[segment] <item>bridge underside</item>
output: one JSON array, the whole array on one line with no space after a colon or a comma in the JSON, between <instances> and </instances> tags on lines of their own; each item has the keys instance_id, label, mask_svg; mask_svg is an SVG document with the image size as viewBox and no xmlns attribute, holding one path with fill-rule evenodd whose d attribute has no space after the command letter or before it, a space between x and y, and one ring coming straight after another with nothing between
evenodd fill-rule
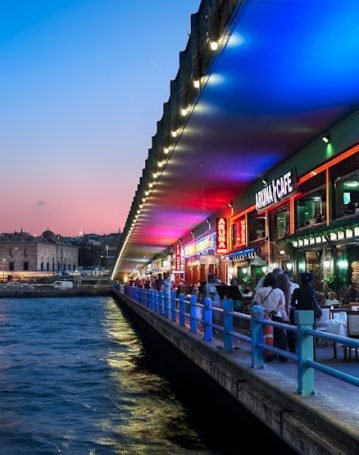
<instances>
[{"instance_id":1,"label":"bridge underside","mask_svg":"<svg viewBox=\"0 0 359 455\"><path fill-rule=\"evenodd\" d=\"M132 232L117 268L117 272L130 272L136 265L144 263L180 238L186 233L243 192L248 186L274 167L319 137L359 107L359 3L355 0L281 0L244 2L231 24L227 39L220 47L213 59L208 77L204 80L193 111L166 167Z\"/></svg>"}]
</instances>

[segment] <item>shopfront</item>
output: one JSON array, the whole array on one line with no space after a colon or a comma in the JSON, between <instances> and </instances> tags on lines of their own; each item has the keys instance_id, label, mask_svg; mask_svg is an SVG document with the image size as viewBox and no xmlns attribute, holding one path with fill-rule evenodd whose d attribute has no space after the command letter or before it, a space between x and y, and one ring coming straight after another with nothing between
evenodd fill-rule
<instances>
[{"instance_id":1,"label":"shopfront","mask_svg":"<svg viewBox=\"0 0 359 455\"><path fill-rule=\"evenodd\" d=\"M216 233L210 233L195 240L184 246L185 272L185 282L192 285L206 281L208 274L213 274L219 277L219 259L215 252L216 246Z\"/></svg>"},{"instance_id":2,"label":"shopfront","mask_svg":"<svg viewBox=\"0 0 359 455\"><path fill-rule=\"evenodd\" d=\"M351 281L359 289L359 146L355 146L303 175L298 177L294 166L269 182L255 193L256 204L234 215L230 221L231 246L229 255L231 275L238 277L242 283L248 281L247 274L251 283L256 282L260 274L267 268L271 270L278 267L293 273L297 279L300 272L309 271L314 275L316 288L324 291L330 287L343 294ZM264 265L252 265L250 259L238 254L253 250L259 260L264 261Z\"/></svg>"},{"instance_id":3,"label":"shopfront","mask_svg":"<svg viewBox=\"0 0 359 455\"><path fill-rule=\"evenodd\" d=\"M300 186L301 191L295 201L295 212L297 228L294 236L290 239L295 251L294 255L297 272L308 271L314 274L316 288L321 289L325 292L332 288L343 296L351 282L359 288L359 170L359 154L357 148L353 148L322 166L303 178L303 182Z\"/></svg>"}]
</instances>

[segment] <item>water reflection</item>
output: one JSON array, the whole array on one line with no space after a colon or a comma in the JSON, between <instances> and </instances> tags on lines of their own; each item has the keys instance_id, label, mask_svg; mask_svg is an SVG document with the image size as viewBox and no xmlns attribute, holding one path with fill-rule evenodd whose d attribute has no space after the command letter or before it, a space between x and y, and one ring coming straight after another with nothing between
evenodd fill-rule
<instances>
[{"instance_id":1,"label":"water reflection","mask_svg":"<svg viewBox=\"0 0 359 455\"><path fill-rule=\"evenodd\" d=\"M114 313L112 303L107 301L108 305L105 326L108 336L117 348L109 351L107 361L111 371L111 378L116 386L118 396L114 398L114 404L124 418L114 428L116 435L121 437L121 444L117 446L118 450L131 450L135 453L174 453L178 450L184 454L184 447L191 447L191 452L212 453L206 450L204 446L200 441L196 432L188 426L186 411L177 400L167 380L145 368L144 363L145 351L142 343L131 327L116 307ZM113 423L112 419L102 423L103 428L110 428Z\"/></svg>"},{"instance_id":2,"label":"water reflection","mask_svg":"<svg viewBox=\"0 0 359 455\"><path fill-rule=\"evenodd\" d=\"M11 455L67 454L71 455L156 454L226 454L237 453L240 441L252 429L260 431L262 441L275 447L278 453L292 453L288 450L279 452L280 448L271 433L245 414L241 415L225 393L212 385L206 376L196 370L157 335L137 321L123 308L118 308L112 298L78 298L56 299L0 299L0 454ZM252 449L258 448L258 442L251 441Z\"/></svg>"}]
</instances>

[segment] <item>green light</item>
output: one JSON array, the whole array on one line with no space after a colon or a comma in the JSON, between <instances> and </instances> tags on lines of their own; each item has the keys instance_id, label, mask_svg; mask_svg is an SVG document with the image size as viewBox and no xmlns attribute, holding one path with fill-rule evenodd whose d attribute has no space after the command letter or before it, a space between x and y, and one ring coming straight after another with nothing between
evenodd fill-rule
<instances>
[{"instance_id":1,"label":"green light","mask_svg":"<svg viewBox=\"0 0 359 455\"><path fill-rule=\"evenodd\" d=\"M347 269L348 267L348 261L346 260L339 260L337 264L338 266L338 268L343 269Z\"/></svg>"},{"instance_id":2,"label":"green light","mask_svg":"<svg viewBox=\"0 0 359 455\"><path fill-rule=\"evenodd\" d=\"M329 158L333 156L334 154L334 149L332 144L330 143L328 143L326 147L326 153L325 151L326 158Z\"/></svg>"}]
</instances>

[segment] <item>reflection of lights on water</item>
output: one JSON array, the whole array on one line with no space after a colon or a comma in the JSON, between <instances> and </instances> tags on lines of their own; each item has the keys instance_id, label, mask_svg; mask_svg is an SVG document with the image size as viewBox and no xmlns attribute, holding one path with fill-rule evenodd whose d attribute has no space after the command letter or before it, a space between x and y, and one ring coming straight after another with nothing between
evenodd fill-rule
<instances>
[{"instance_id":1,"label":"reflection of lights on water","mask_svg":"<svg viewBox=\"0 0 359 455\"><path fill-rule=\"evenodd\" d=\"M108 433L114 434L114 437L102 437L97 440L99 444L116 449L122 454L128 447L132 453L141 454L149 454L149 444L155 441L161 451L165 446L171 453L171 440L177 440L182 435L187 439L196 440L197 435L186 423L186 412L173 394L166 379L146 368L144 348L140 340L132 328L124 318L112 299L107 299L106 318L104 326L107 336L113 346L108 352L105 360L110 370L109 374L114 385L114 389L111 393L111 399L118 411L118 415L111 415L100 422L100 427Z\"/></svg>"}]
</instances>

